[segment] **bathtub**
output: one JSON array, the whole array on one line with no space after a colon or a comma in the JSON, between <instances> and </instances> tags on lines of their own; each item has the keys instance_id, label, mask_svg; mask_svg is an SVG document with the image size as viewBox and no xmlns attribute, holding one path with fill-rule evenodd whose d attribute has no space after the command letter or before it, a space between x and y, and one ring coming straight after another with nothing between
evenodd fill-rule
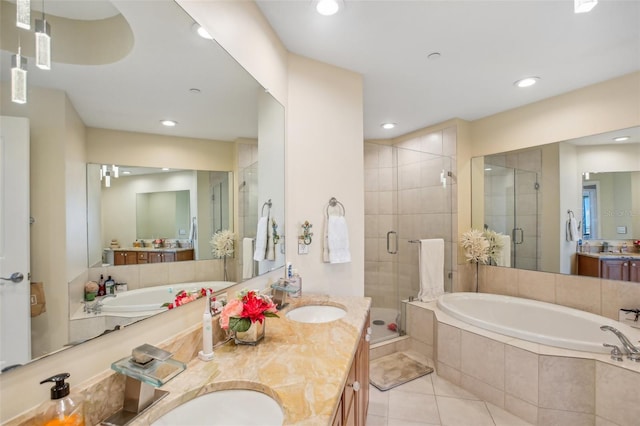
<instances>
[{"instance_id":1,"label":"bathtub","mask_svg":"<svg viewBox=\"0 0 640 426\"><path fill-rule=\"evenodd\" d=\"M126 312L135 313L159 311L168 309L161 305L173 302L177 294L183 290L189 291L198 290L202 288L211 288L214 293L236 284L235 282L223 281L208 281L206 282L199 282L183 283L151 287L118 293L115 297L111 297L103 299L102 312L106 314L111 313L121 313Z\"/></svg>"},{"instance_id":2,"label":"bathtub","mask_svg":"<svg viewBox=\"0 0 640 426\"><path fill-rule=\"evenodd\" d=\"M603 346L604 342L622 347L620 341L613 333L600 330L600 326L605 325L613 326L622 332L635 344L640 340L640 331L619 322L594 314L554 304L514 297L482 293L448 293L438 297L437 306L441 311L463 322L504 335L551 346L580 351L599 353L609 353L610 349Z\"/></svg>"}]
</instances>

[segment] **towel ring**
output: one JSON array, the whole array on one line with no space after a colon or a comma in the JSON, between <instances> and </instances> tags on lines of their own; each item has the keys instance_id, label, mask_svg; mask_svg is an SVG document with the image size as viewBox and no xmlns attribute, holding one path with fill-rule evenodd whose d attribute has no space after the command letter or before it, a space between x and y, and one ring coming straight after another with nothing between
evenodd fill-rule
<instances>
[{"instance_id":1,"label":"towel ring","mask_svg":"<svg viewBox=\"0 0 640 426\"><path fill-rule=\"evenodd\" d=\"M329 208L331 207L335 207L339 205L342 214L340 215L345 216L346 214L346 210L343 204L336 199L335 197L331 197L328 204L326 208L326 213L327 219L329 216Z\"/></svg>"},{"instance_id":2,"label":"towel ring","mask_svg":"<svg viewBox=\"0 0 640 426\"><path fill-rule=\"evenodd\" d=\"M270 198L269 200L262 205L261 214L261 216L264 216L264 209L266 205L270 210L272 206L272 202Z\"/></svg>"}]
</instances>

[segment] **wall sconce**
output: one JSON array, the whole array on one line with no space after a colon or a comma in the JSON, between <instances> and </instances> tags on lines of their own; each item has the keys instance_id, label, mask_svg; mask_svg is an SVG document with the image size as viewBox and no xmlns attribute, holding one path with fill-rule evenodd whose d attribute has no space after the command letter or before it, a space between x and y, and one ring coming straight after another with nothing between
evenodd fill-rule
<instances>
[{"instance_id":1,"label":"wall sconce","mask_svg":"<svg viewBox=\"0 0 640 426\"><path fill-rule=\"evenodd\" d=\"M11 56L11 99L13 103L25 104L27 101L27 60L21 54L21 48L18 46L18 53Z\"/></svg>"},{"instance_id":2,"label":"wall sconce","mask_svg":"<svg viewBox=\"0 0 640 426\"><path fill-rule=\"evenodd\" d=\"M312 241L313 232L310 231L313 225L309 221L305 221L301 226L302 230L302 234L298 236L298 254L309 254L309 246Z\"/></svg>"},{"instance_id":3,"label":"wall sconce","mask_svg":"<svg viewBox=\"0 0 640 426\"><path fill-rule=\"evenodd\" d=\"M100 181L105 181L105 187L111 187L111 177L118 178L119 176L119 167L113 164L110 169L108 165L102 165L100 169Z\"/></svg>"}]
</instances>

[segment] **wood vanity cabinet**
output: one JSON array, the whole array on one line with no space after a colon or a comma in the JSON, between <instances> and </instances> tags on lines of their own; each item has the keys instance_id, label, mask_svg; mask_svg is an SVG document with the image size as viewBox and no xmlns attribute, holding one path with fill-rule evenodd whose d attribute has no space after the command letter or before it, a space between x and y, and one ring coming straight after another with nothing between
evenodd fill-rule
<instances>
[{"instance_id":1,"label":"wood vanity cabinet","mask_svg":"<svg viewBox=\"0 0 640 426\"><path fill-rule=\"evenodd\" d=\"M114 253L114 265L126 265L137 264L138 262L136 257L137 253L136 251L132 251L116 250Z\"/></svg>"},{"instance_id":2,"label":"wood vanity cabinet","mask_svg":"<svg viewBox=\"0 0 640 426\"><path fill-rule=\"evenodd\" d=\"M597 277L614 280L628 281L635 282L640 282L640 258L623 258L601 258L590 256L582 255L578 253L577 260L577 271L578 275Z\"/></svg>"},{"instance_id":3,"label":"wood vanity cabinet","mask_svg":"<svg viewBox=\"0 0 640 426\"><path fill-rule=\"evenodd\" d=\"M603 259L601 262L601 277L607 279L640 282L640 259Z\"/></svg>"},{"instance_id":4,"label":"wood vanity cabinet","mask_svg":"<svg viewBox=\"0 0 640 426\"><path fill-rule=\"evenodd\" d=\"M599 258L585 255L578 253L577 258L577 275L596 277L600 277L600 264Z\"/></svg>"},{"instance_id":5,"label":"wood vanity cabinet","mask_svg":"<svg viewBox=\"0 0 640 426\"><path fill-rule=\"evenodd\" d=\"M152 251L142 251L114 250L114 266L123 265L140 264L183 261L194 260L194 249L187 249L189 250L169 251L162 250Z\"/></svg>"},{"instance_id":6,"label":"wood vanity cabinet","mask_svg":"<svg viewBox=\"0 0 640 426\"><path fill-rule=\"evenodd\" d=\"M331 426L365 426L369 400L369 363L370 317L368 316L347 378L347 382L343 390L340 402Z\"/></svg>"}]
</instances>

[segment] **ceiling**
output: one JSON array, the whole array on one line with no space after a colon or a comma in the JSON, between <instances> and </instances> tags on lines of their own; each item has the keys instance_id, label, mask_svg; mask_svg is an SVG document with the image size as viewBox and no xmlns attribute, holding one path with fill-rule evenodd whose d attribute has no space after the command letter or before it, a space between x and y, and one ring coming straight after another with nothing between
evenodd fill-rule
<instances>
[{"instance_id":1,"label":"ceiling","mask_svg":"<svg viewBox=\"0 0 640 426\"><path fill-rule=\"evenodd\" d=\"M258 5L288 50L297 54L360 73L364 79L364 133L366 139L391 138L456 117L468 120L474 120L636 71L640 70L640 0L602 0L590 13L574 14L572 0L450 1L406 1L344 0L344 8L334 16L321 16L315 10L315 1L256 0ZM512 83L526 76L540 76L539 84L525 89L516 88ZM398 123L394 130L383 130L380 125L385 122ZM440 52L439 59L429 59L429 53Z\"/></svg>"},{"instance_id":2,"label":"ceiling","mask_svg":"<svg viewBox=\"0 0 640 426\"><path fill-rule=\"evenodd\" d=\"M65 91L86 126L91 127L225 141L257 137L257 96L262 87L215 42L199 37L193 27L195 22L172 0L141 1L136 0L45 0L45 10L52 23L52 69L48 71L38 69L27 52L28 87L56 88ZM107 18L121 13L131 28L134 42L131 52L119 61L99 66L62 63L56 57L56 49L73 47L74 38L65 39L59 35L73 32L63 30L53 22L54 17L85 21ZM2 50L2 80L9 80L10 54L16 53L13 45L9 50ZM40 17L41 1L32 0L32 21ZM32 32L18 29L24 44L33 40ZM179 122L176 127L168 128L159 124L162 119L171 119Z\"/></svg>"},{"instance_id":3,"label":"ceiling","mask_svg":"<svg viewBox=\"0 0 640 426\"><path fill-rule=\"evenodd\" d=\"M343 10L330 18L317 14L312 0L257 0L257 4L289 51L362 74L364 79L364 133L366 140L396 137L455 117L473 120L640 70L640 0L603 0L588 14L574 14L571 0L456 1L344 0ZM255 95L260 86L214 42L196 37L191 27L193 20L172 0L139 1L135 0L45 0L46 12L74 19L102 19L121 12L133 30L135 45L130 55L120 61L100 67L55 63L55 48L65 40L56 39L56 27L52 27L53 70L44 72L29 64L29 84L64 89L87 126L211 139L226 140L257 135ZM539 84L525 89L516 88L512 82L526 76L540 76ZM7 79L11 52L2 50L2 79ZM177 119L179 126L169 129L159 126L159 119ZM380 128L383 122L398 123L393 131ZM428 59L432 52L440 53L439 59ZM33 9L38 10L39 1L32 1ZM201 89L199 94L190 93L191 88Z\"/></svg>"}]
</instances>

